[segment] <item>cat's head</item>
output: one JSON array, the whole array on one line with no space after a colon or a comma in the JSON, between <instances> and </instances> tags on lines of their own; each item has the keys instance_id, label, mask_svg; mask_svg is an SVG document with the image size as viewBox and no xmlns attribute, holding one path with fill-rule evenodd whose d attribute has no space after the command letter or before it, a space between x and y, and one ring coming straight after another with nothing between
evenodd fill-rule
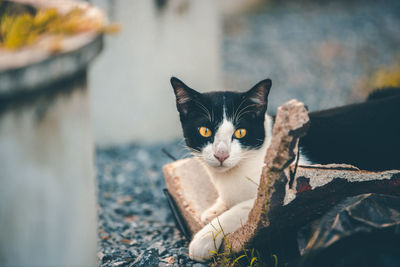
<instances>
[{"instance_id":1,"label":"cat's head","mask_svg":"<svg viewBox=\"0 0 400 267\"><path fill-rule=\"evenodd\" d=\"M171 83L175 93L177 108L179 112L184 136L187 145L194 154L202 159L208 165L220 171L225 171L236 166L244 159L250 156L251 153L262 147L265 139L265 132L264 123L268 96L271 86L271 80L267 79L260 82L248 91L243 93L226 91L220 92L200 93L190 88L178 79L173 77Z\"/></svg>"}]
</instances>

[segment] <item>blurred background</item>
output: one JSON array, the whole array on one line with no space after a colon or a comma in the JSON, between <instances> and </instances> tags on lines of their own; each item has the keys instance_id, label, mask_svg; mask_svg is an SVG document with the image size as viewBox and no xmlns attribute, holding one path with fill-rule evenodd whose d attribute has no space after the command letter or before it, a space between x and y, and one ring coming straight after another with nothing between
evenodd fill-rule
<instances>
[{"instance_id":1,"label":"blurred background","mask_svg":"<svg viewBox=\"0 0 400 267\"><path fill-rule=\"evenodd\" d=\"M107 36L104 51L92 66L90 73L90 85L96 144L102 147L135 142L154 143L171 141L182 136L175 105L175 100L169 81L170 76L176 76L193 88L202 92L213 90L247 90L260 80L268 77L272 79L273 85L269 100L269 112L274 113L277 107L289 99L296 98L306 103L311 111L363 100L373 88L400 85L399 45L400 41L400 1L353 0L349 1L325 1L223 0L219 1L163 0L145 1L91 0L90 2L103 8L108 14L110 21L121 23L121 32L115 36Z\"/></svg>"}]
</instances>

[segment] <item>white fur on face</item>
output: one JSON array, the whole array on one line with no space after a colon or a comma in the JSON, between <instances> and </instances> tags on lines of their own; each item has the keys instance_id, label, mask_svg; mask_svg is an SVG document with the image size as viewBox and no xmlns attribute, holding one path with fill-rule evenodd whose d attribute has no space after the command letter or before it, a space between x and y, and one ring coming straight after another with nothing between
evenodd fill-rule
<instances>
[{"instance_id":1,"label":"white fur on face","mask_svg":"<svg viewBox=\"0 0 400 267\"><path fill-rule=\"evenodd\" d=\"M209 144L202 149L201 155L204 160L208 165L217 169L223 171L230 169L235 166L239 163L243 156L243 150L239 141L232 138L235 128L232 122L227 120L225 116L221 124L218 128L214 138L214 142L211 144ZM218 159L214 156L217 152L224 153L228 153L229 157L221 164Z\"/></svg>"}]
</instances>

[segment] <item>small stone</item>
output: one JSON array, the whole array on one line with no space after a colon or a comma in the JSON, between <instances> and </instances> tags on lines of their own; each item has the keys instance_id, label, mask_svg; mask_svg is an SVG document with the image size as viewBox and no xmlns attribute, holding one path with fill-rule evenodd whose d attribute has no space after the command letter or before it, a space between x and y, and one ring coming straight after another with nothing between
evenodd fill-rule
<instances>
[{"instance_id":1,"label":"small stone","mask_svg":"<svg viewBox=\"0 0 400 267\"><path fill-rule=\"evenodd\" d=\"M127 195L117 198L116 202L121 205L126 204L124 203L129 203L133 201L132 197L130 195Z\"/></svg>"},{"instance_id":2,"label":"small stone","mask_svg":"<svg viewBox=\"0 0 400 267\"><path fill-rule=\"evenodd\" d=\"M98 259L101 261L103 260L101 259L103 259L105 255L104 255L100 250L97 254Z\"/></svg>"},{"instance_id":3,"label":"small stone","mask_svg":"<svg viewBox=\"0 0 400 267\"><path fill-rule=\"evenodd\" d=\"M104 255L102 259L102 263L104 263L108 262L112 260L112 256L110 255Z\"/></svg>"},{"instance_id":4,"label":"small stone","mask_svg":"<svg viewBox=\"0 0 400 267\"><path fill-rule=\"evenodd\" d=\"M177 240L173 245L174 248L179 248L183 247L184 243L185 243L184 240L180 239L182 240Z\"/></svg>"},{"instance_id":5,"label":"small stone","mask_svg":"<svg viewBox=\"0 0 400 267\"><path fill-rule=\"evenodd\" d=\"M133 221L138 219L138 216L134 215L128 215L130 216L125 216L124 218L124 222L130 223L133 222Z\"/></svg>"},{"instance_id":6,"label":"small stone","mask_svg":"<svg viewBox=\"0 0 400 267\"><path fill-rule=\"evenodd\" d=\"M164 247L162 247L164 246L160 247L158 251L160 256L164 256L168 250Z\"/></svg>"},{"instance_id":7,"label":"small stone","mask_svg":"<svg viewBox=\"0 0 400 267\"><path fill-rule=\"evenodd\" d=\"M163 261L169 264L174 264L175 262L175 260L173 256L172 256L162 259Z\"/></svg>"},{"instance_id":8,"label":"small stone","mask_svg":"<svg viewBox=\"0 0 400 267\"><path fill-rule=\"evenodd\" d=\"M184 247L180 247L182 248L179 248L179 254L184 255L188 255L189 251L188 252L188 248Z\"/></svg>"},{"instance_id":9,"label":"small stone","mask_svg":"<svg viewBox=\"0 0 400 267\"><path fill-rule=\"evenodd\" d=\"M129 250L133 257L136 258L140 255L140 252L135 249L130 248L130 250Z\"/></svg>"},{"instance_id":10,"label":"small stone","mask_svg":"<svg viewBox=\"0 0 400 267\"><path fill-rule=\"evenodd\" d=\"M158 253L156 249L152 248L143 252L134 262L133 265L135 267L141 267L154 266L158 266L159 261L159 257Z\"/></svg>"},{"instance_id":11,"label":"small stone","mask_svg":"<svg viewBox=\"0 0 400 267\"><path fill-rule=\"evenodd\" d=\"M142 211L145 216L149 216L153 214L153 210L149 208L144 208Z\"/></svg>"},{"instance_id":12,"label":"small stone","mask_svg":"<svg viewBox=\"0 0 400 267\"><path fill-rule=\"evenodd\" d=\"M117 261L119 262L115 262L111 265L114 266L120 266L126 263L125 261Z\"/></svg>"},{"instance_id":13,"label":"small stone","mask_svg":"<svg viewBox=\"0 0 400 267\"><path fill-rule=\"evenodd\" d=\"M179 262L180 265L185 265L187 261L185 258L180 258L178 262Z\"/></svg>"},{"instance_id":14,"label":"small stone","mask_svg":"<svg viewBox=\"0 0 400 267\"><path fill-rule=\"evenodd\" d=\"M196 263L191 266L193 267L206 267L207 265L200 263Z\"/></svg>"},{"instance_id":15,"label":"small stone","mask_svg":"<svg viewBox=\"0 0 400 267\"><path fill-rule=\"evenodd\" d=\"M119 242L122 242L127 245L132 245L134 242L132 240L128 239L121 239L123 240L119 240Z\"/></svg>"}]
</instances>

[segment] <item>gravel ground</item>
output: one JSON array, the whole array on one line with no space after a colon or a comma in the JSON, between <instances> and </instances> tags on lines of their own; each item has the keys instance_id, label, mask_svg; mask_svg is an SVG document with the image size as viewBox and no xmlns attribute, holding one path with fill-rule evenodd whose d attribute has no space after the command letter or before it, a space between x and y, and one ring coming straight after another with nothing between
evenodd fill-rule
<instances>
[{"instance_id":1,"label":"gravel ground","mask_svg":"<svg viewBox=\"0 0 400 267\"><path fill-rule=\"evenodd\" d=\"M165 148L174 156L180 158L187 154L180 142L174 142L169 144L149 146L134 145L117 147L110 149L103 149L96 152L98 186L99 242L98 260L100 266L193 266L200 267L205 265L193 262L188 257L188 243L176 228L165 197L162 191L165 186L162 170L162 165L172 161L160 149Z\"/></svg>"}]
</instances>

